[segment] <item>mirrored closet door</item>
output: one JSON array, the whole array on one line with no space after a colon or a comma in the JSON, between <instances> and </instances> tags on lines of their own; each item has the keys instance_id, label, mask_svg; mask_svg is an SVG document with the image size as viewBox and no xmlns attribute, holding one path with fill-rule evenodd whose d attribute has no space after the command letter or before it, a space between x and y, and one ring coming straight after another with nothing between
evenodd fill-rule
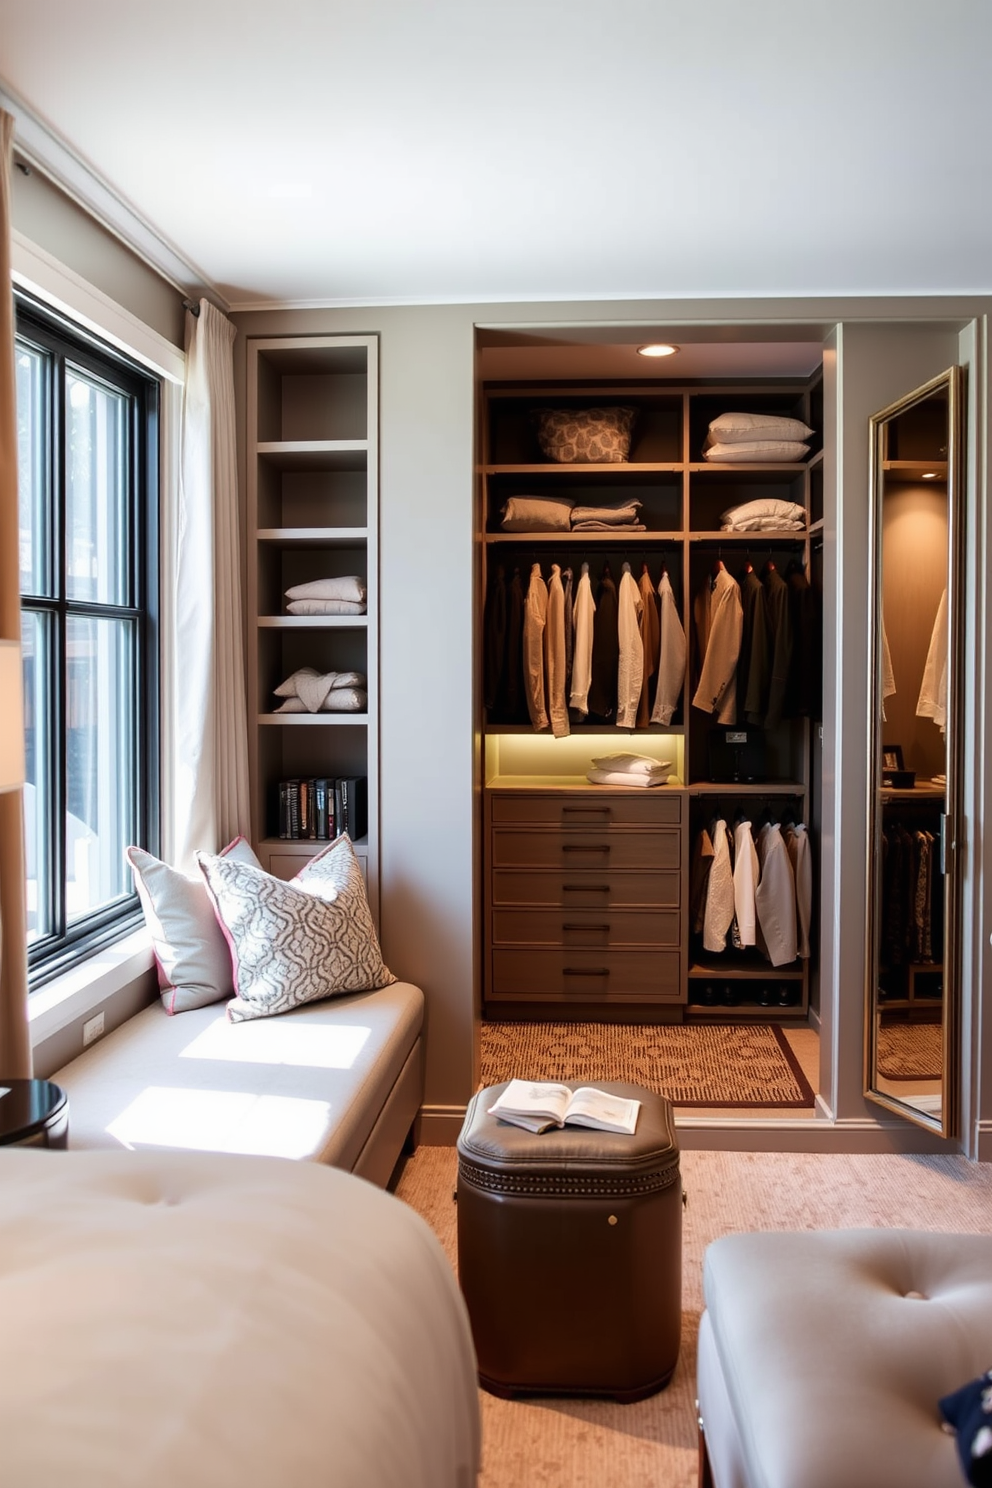
<instances>
[{"instance_id":1,"label":"mirrored closet door","mask_svg":"<svg viewBox=\"0 0 992 1488\"><path fill-rule=\"evenodd\" d=\"M870 646L873 660L868 789L869 823L865 1091L873 1101L945 1136L956 1135L958 1044L958 878L956 852L959 815L958 722L961 616L961 372L954 367L871 418L871 534Z\"/></svg>"}]
</instances>

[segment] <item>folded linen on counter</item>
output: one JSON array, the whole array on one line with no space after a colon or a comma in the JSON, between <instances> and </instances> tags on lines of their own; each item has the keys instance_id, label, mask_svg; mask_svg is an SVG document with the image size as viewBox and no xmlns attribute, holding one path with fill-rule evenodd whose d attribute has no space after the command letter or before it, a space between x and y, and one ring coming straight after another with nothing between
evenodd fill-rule
<instances>
[{"instance_id":1,"label":"folded linen on counter","mask_svg":"<svg viewBox=\"0 0 992 1488\"><path fill-rule=\"evenodd\" d=\"M800 462L809 451L809 445L800 442L779 440L766 440L757 442L739 443L715 443L704 450L704 460L720 463L755 463Z\"/></svg>"},{"instance_id":2,"label":"folded linen on counter","mask_svg":"<svg viewBox=\"0 0 992 1488\"><path fill-rule=\"evenodd\" d=\"M652 776L662 774L667 777L673 766L672 760L658 760L652 757L626 752L619 752L600 757L593 757L592 765L601 771L614 772L622 771L634 775Z\"/></svg>"},{"instance_id":3,"label":"folded linen on counter","mask_svg":"<svg viewBox=\"0 0 992 1488\"><path fill-rule=\"evenodd\" d=\"M342 691L346 689L366 689L366 675L356 671L319 673L315 668L307 667L297 670L275 688L275 696L300 700L305 711L316 712L322 709L329 695L334 691ZM333 711L340 710L340 704L331 706ZM282 711L300 711L295 709Z\"/></svg>"},{"instance_id":4,"label":"folded linen on counter","mask_svg":"<svg viewBox=\"0 0 992 1488\"><path fill-rule=\"evenodd\" d=\"M609 785L642 787L649 788L666 784L670 778L668 774L653 776L639 775L624 771L612 771L593 768L587 771L586 779L591 783Z\"/></svg>"},{"instance_id":5,"label":"folded linen on counter","mask_svg":"<svg viewBox=\"0 0 992 1488\"><path fill-rule=\"evenodd\" d=\"M571 523L573 527L595 522L610 526L617 525L627 526L636 523L642 503L639 499L633 498L617 504L596 506L574 506L571 512Z\"/></svg>"},{"instance_id":6,"label":"folded linen on counter","mask_svg":"<svg viewBox=\"0 0 992 1488\"><path fill-rule=\"evenodd\" d=\"M286 608L289 613L299 615L357 615L367 613L367 603L333 599L302 599L289 601Z\"/></svg>"},{"instance_id":7,"label":"folded linen on counter","mask_svg":"<svg viewBox=\"0 0 992 1488\"><path fill-rule=\"evenodd\" d=\"M295 585L285 591L285 597L289 600L301 600L312 599L349 601L355 603L364 603L367 599L367 589L364 581L357 575L330 577Z\"/></svg>"},{"instance_id":8,"label":"folded linen on counter","mask_svg":"<svg viewBox=\"0 0 992 1488\"><path fill-rule=\"evenodd\" d=\"M278 713L297 714L319 712L363 712L367 710L368 699L366 690L355 688L341 688L330 691L318 709L310 709L300 697L289 697L274 711Z\"/></svg>"}]
</instances>

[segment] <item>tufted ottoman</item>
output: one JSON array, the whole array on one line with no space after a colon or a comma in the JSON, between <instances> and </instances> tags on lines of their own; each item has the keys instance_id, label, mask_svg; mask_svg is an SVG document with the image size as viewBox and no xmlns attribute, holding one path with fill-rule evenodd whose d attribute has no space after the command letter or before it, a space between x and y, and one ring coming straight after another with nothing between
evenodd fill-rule
<instances>
[{"instance_id":1,"label":"tufted ottoman","mask_svg":"<svg viewBox=\"0 0 992 1488\"><path fill-rule=\"evenodd\" d=\"M666 1386L676 1366L681 1333L681 1189L678 1148L668 1100L632 1084L598 1081L597 1088L642 1102L635 1134L629 1135L568 1126L538 1135L495 1119L487 1111L506 1085L491 1086L472 1097L458 1143L458 1275L471 1320L481 1383L498 1396L532 1393L609 1395L620 1400L637 1400Z\"/></svg>"},{"instance_id":2,"label":"tufted ottoman","mask_svg":"<svg viewBox=\"0 0 992 1488\"><path fill-rule=\"evenodd\" d=\"M705 1309L700 1326L697 1384L701 1433L700 1485L718 1488L961 1488L963 1481L953 1438L942 1430L938 1400L992 1366L992 1236L876 1229L731 1235L709 1245L704 1260Z\"/></svg>"}]
</instances>

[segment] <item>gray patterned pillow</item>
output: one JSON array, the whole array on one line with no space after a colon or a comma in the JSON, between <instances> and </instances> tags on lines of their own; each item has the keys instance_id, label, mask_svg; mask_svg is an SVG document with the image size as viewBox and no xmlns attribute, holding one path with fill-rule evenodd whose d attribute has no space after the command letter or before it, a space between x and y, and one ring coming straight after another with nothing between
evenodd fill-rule
<instances>
[{"instance_id":1,"label":"gray patterned pillow","mask_svg":"<svg viewBox=\"0 0 992 1488\"><path fill-rule=\"evenodd\" d=\"M367 900L363 877L349 837L342 835L314 858L288 883L272 876L260 868L201 853L197 858L233 957L235 998L228 1004L228 1017L235 1022L278 1014L301 1004L339 994L380 988L397 980L383 963Z\"/></svg>"},{"instance_id":2,"label":"gray patterned pillow","mask_svg":"<svg viewBox=\"0 0 992 1488\"><path fill-rule=\"evenodd\" d=\"M543 454L557 463L622 463L628 458L636 409L625 407L605 408L542 410L538 412L538 441Z\"/></svg>"}]
</instances>

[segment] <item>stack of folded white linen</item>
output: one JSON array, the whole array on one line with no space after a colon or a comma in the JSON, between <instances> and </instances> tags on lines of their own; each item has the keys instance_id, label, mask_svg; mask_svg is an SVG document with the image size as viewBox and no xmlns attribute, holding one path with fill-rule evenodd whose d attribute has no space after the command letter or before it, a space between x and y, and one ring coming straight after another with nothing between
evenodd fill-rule
<instances>
[{"instance_id":1,"label":"stack of folded white linen","mask_svg":"<svg viewBox=\"0 0 992 1488\"><path fill-rule=\"evenodd\" d=\"M645 525L638 520L641 501L635 498L617 504L598 506L574 506L571 511L571 530L606 530L619 529L625 531L645 531Z\"/></svg>"},{"instance_id":2,"label":"stack of folded white linen","mask_svg":"<svg viewBox=\"0 0 992 1488\"><path fill-rule=\"evenodd\" d=\"M586 777L591 783L600 784L645 787L664 785L669 781L673 761L669 760L657 760L647 756L629 753L617 753L593 759Z\"/></svg>"},{"instance_id":3,"label":"stack of folded white linen","mask_svg":"<svg viewBox=\"0 0 992 1488\"><path fill-rule=\"evenodd\" d=\"M750 413L725 413L710 423L703 451L704 459L717 463L769 463L802 461L810 449L805 441L815 432L801 420L777 415Z\"/></svg>"},{"instance_id":4,"label":"stack of folded white linen","mask_svg":"<svg viewBox=\"0 0 992 1488\"><path fill-rule=\"evenodd\" d=\"M799 504L775 498L760 498L726 510L721 517L721 530L729 532L760 531L795 531L804 530L806 526L806 509Z\"/></svg>"},{"instance_id":5,"label":"stack of folded white linen","mask_svg":"<svg viewBox=\"0 0 992 1488\"><path fill-rule=\"evenodd\" d=\"M275 689L275 695L286 700L274 711L282 713L366 712L368 702L365 674L355 671L319 673L315 668L306 667L296 671Z\"/></svg>"},{"instance_id":6,"label":"stack of folded white linen","mask_svg":"<svg viewBox=\"0 0 992 1488\"><path fill-rule=\"evenodd\" d=\"M325 578L293 586L285 591L288 613L299 615L336 615L363 614L367 612L367 589L364 581L357 575Z\"/></svg>"}]
</instances>

